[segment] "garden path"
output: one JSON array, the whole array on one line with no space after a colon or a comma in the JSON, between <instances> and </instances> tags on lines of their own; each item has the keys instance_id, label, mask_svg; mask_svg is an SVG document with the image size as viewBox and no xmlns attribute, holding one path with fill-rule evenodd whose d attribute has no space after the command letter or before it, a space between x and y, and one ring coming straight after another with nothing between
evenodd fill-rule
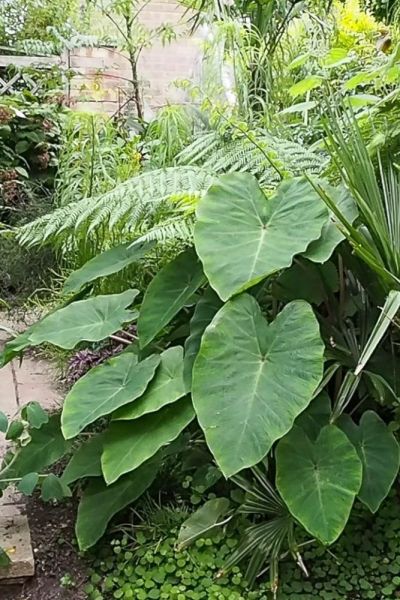
<instances>
[{"instance_id":1,"label":"garden path","mask_svg":"<svg viewBox=\"0 0 400 600\"><path fill-rule=\"evenodd\" d=\"M23 406L31 401L37 401L47 410L57 409L61 404L61 397L56 388L54 374L49 364L45 361L32 358L25 358L21 363L16 359L0 370L0 409L10 418L16 417ZM25 514L24 497L13 489L9 488L0 500L0 545L9 550L12 562L6 573L2 574L0 568L0 580L2 575L6 575L7 579L17 579L34 575L34 561L28 520ZM0 330L0 350L10 337L9 333ZM6 450L6 444L4 436L0 436L0 461ZM9 326L5 319L0 318L1 324ZM2 592L0 587L0 598Z\"/></svg>"}]
</instances>

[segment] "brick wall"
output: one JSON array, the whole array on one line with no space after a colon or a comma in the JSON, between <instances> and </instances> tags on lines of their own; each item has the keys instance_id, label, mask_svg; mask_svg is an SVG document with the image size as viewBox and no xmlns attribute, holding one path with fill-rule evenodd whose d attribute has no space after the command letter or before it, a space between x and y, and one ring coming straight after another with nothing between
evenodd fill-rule
<instances>
[{"instance_id":1,"label":"brick wall","mask_svg":"<svg viewBox=\"0 0 400 600\"><path fill-rule=\"evenodd\" d=\"M169 102L181 102L185 100L185 93L174 86L173 82L180 79L196 79L201 59L201 43L199 39L188 34L188 27L184 23L187 19L184 8L172 0L152 0L142 11L140 18L147 27L153 28L165 23L172 23L178 35L178 39L164 46L158 41L150 48L145 48L140 58L138 67L143 93L146 117L159 107ZM64 59L75 73L69 85L69 94L73 106L80 110L95 110L111 114L117 111L129 97L131 73L128 60L114 48L81 48L72 50Z\"/></svg>"}]
</instances>

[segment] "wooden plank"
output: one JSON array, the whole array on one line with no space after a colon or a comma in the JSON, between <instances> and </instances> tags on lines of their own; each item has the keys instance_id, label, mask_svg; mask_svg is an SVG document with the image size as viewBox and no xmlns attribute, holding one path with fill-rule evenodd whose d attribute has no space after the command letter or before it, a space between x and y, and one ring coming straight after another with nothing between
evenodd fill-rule
<instances>
[{"instance_id":1,"label":"wooden plank","mask_svg":"<svg viewBox=\"0 0 400 600\"><path fill-rule=\"evenodd\" d=\"M6 55L0 55L0 67L15 66L25 67L40 66L46 68L50 68L55 65L59 65L63 64L63 60L61 56L45 56L41 57L35 56L28 56Z\"/></svg>"}]
</instances>

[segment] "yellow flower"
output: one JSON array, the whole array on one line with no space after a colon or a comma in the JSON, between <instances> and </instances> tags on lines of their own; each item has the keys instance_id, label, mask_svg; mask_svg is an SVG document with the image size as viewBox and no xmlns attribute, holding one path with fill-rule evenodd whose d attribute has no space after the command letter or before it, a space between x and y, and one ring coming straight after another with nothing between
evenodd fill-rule
<instances>
[{"instance_id":1,"label":"yellow flower","mask_svg":"<svg viewBox=\"0 0 400 600\"><path fill-rule=\"evenodd\" d=\"M372 38L379 30L382 26L367 10L363 10L359 0L346 0L344 4L336 0L335 5L336 18L340 41L347 46L352 46L359 38Z\"/></svg>"}]
</instances>

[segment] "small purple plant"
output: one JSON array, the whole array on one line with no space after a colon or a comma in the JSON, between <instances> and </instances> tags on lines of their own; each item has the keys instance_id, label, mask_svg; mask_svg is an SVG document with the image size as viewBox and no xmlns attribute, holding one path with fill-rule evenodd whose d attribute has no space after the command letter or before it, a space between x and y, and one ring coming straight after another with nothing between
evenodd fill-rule
<instances>
[{"instance_id":1,"label":"small purple plant","mask_svg":"<svg viewBox=\"0 0 400 600\"><path fill-rule=\"evenodd\" d=\"M67 385L71 386L83 376L91 369L101 364L110 358L121 353L124 348L136 338L136 326L132 324L125 330L119 332L104 342L99 347L86 348L76 351L69 361L66 378Z\"/></svg>"}]
</instances>

